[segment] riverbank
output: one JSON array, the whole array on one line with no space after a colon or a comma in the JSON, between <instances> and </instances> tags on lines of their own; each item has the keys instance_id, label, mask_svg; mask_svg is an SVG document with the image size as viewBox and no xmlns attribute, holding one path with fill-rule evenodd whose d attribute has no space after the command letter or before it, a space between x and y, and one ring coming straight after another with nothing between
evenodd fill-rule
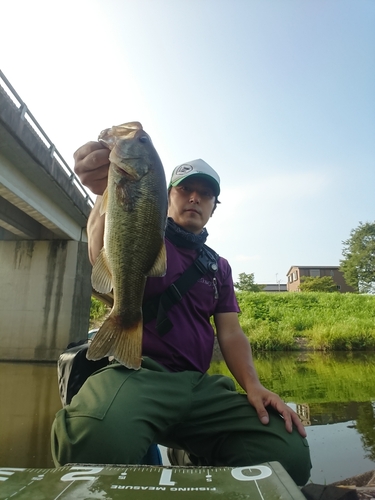
<instances>
[{"instance_id":1,"label":"riverbank","mask_svg":"<svg viewBox=\"0 0 375 500\"><path fill-rule=\"evenodd\" d=\"M241 292L236 294L241 311L239 318L242 329L252 345L253 350L268 351L314 350L328 351L333 350L375 350L375 296L371 295L328 293L289 293ZM90 329L99 327L109 313L110 309L97 299L93 298L90 315Z\"/></svg>"},{"instance_id":2,"label":"riverbank","mask_svg":"<svg viewBox=\"0 0 375 500\"><path fill-rule=\"evenodd\" d=\"M306 352L313 351L318 350L316 351L322 350L324 349L314 349L309 342L308 338L304 337L295 337L294 340L294 347L293 349L289 349L287 350ZM212 361L222 361L223 359L219 344L216 337L215 337L213 353Z\"/></svg>"},{"instance_id":3,"label":"riverbank","mask_svg":"<svg viewBox=\"0 0 375 500\"><path fill-rule=\"evenodd\" d=\"M254 350L271 351L310 349L327 351L332 350L375 350L375 296L369 295L330 293L280 293L274 294L264 293L240 292L237 296L241 312L239 318L241 326L248 338Z\"/></svg>"}]
</instances>

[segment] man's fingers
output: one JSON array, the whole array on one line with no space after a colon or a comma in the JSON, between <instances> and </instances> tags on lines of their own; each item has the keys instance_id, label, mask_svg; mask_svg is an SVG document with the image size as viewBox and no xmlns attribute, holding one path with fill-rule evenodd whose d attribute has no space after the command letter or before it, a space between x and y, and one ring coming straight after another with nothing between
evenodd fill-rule
<instances>
[{"instance_id":1,"label":"man's fingers","mask_svg":"<svg viewBox=\"0 0 375 500\"><path fill-rule=\"evenodd\" d=\"M74 171L79 176L81 183L90 189L95 194L102 195L107 185L107 181L109 164L109 149L98 142L89 142L77 150L73 155L75 160Z\"/></svg>"},{"instance_id":2,"label":"man's fingers","mask_svg":"<svg viewBox=\"0 0 375 500\"><path fill-rule=\"evenodd\" d=\"M259 420L261 421L261 423L265 425L269 423L269 415L263 404L260 406L255 408L257 412Z\"/></svg>"},{"instance_id":3,"label":"man's fingers","mask_svg":"<svg viewBox=\"0 0 375 500\"><path fill-rule=\"evenodd\" d=\"M285 423L285 427L288 432L291 433L293 429L293 425L296 427L299 433L302 437L306 437L306 432L304 427L300 419L296 413L282 401L282 408L278 409L279 413L283 416Z\"/></svg>"},{"instance_id":4,"label":"man's fingers","mask_svg":"<svg viewBox=\"0 0 375 500\"><path fill-rule=\"evenodd\" d=\"M107 148L100 142L96 141L91 141L78 148L73 155L76 164L80 162L90 155L92 153L96 151L107 150L107 158L109 153L109 152Z\"/></svg>"},{"instance_id":5,"label":"man's fingers","mask_svg":"<svg viewBox=\"0 0 375 500\"><path fill-rule=\"evenodd\" d=\"M283 410L280 412L284 419L285 423L285 427L287 431L287 432L292 433L293 427L291 415L288 406L287 409Z\"/></svg>"},{"instance_id":6,"label":"man's fingers","mask_svg":"<svg viewBox=\"0 0 375 500\"><path fill-rule=\"evenodd\" d=\"M74 154L75 164L74 169L78 176L87 171L94 171L102 167L108 167L109 163L109 151L107 148L93 149L86 149L81 148Z\"/></svg>"},{"instance_id":7,"label":"man's fingers","mask_svg":"<svg viewBox=\"0 0 375 500\"><path fill-rule=\"evenodd\" d=\"M293 422L297 429L299 433L302 437L306 437L307 435L305 428L297 414L293 412L292 417Z\"/></svg>"},{"instance_id":8,"label":"man's fingers","mask_svg":"<svg viewBox=\"0 0 375 500\"><path fill-rule=\"evenodd\" d=\"M267 398L262 399L256 399L255 401L253 397L250 402L254 407L257 413L258 417L262 424L267 425L269 422L269 417L268 413L266 409L269 406L273 407L283 418L285 422L285 427L287 432L292 433L294 425L302 437L306 437L306 432L304 427L301 421L296 413L288 406L282 401L280 397L273 393L269 393Z\"/></svg>"},{"instance_id":9,"label":"man's fingers","mask_svg":"<svg viewBox=\"0 0 375 500\"><path fill-rule=\"evenodd\" d=\"M78 169L76 169L76 172L79 177L82 184L90 189L94 194L98 195L102 195L107 187L108 179L108 171L109 165L105 165L107 166L100 167L94 170L81 170L79 175L78 173Z\"/></svg>"},{"instance_id":10,"label":"man's fingers","mask_svg":"<svg viewBox=\"0 0 375 500\"><path fill-rule=\"evenodd\" d=\"M257 413L258 417L261 422L261 423L265 425L269 423L269 416L262 399L258 399L260 400L252 400L251 403L254 407Z\"/></svg>"}]
</instances>

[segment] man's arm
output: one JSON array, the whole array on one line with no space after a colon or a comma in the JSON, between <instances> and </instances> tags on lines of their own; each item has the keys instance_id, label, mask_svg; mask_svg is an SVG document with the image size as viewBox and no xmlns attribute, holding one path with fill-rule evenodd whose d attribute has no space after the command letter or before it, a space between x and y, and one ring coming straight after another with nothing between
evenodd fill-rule
<instances>
[{"instance_id":1,"label":"man's arm","mask_svg":"<svg viewBox=\"0 0 375 500\"><path fill-rule=\"evenodd\" d=\"M265 388L260 382L253 361L251 347L247 338L243 332L239 323L237 313L218 313L214 316L218 340L225 361L231 372L242 388L246 391L249 402L253 405L257 412L260 421L266 425L269 421L269 416L266 407L270 405L284 418L286 430L292 433L292 426L295 425L299 433L306 438L306 432L297 414L283 402L279 396Z\"/></svg>"},{"instance_id":2,"label":"man's arm","mask_svg":"<svg viewBox=\"0 0 375 500\"><path fill-rule=\"evenodd\" d=\"M102 195L106 188L108 179L109 157L109 150L98 142L89 142L77 150L74 154L75 163L74 168L75 172L79 177L83 185L89 188L93 193L98 195L94 206L90 214L87 225L88 241L88 251L91 264L93 265L103 246L105 217L100 215L100 207L102 199Z\"/></svg>"},{"instance_id":3,"label":"man's arm","mask_svg":"<svg viewBox=\"0 0 375 500\"><path fill-rule=\"evenodd\" d=\"M104 239L105 217L100 215L100 209L102 198L102 196L98 196L90 214L87 225L88 244L88 248L89 260L93 266L102 248L104 243Z\"/></svg>"}]
</instances>

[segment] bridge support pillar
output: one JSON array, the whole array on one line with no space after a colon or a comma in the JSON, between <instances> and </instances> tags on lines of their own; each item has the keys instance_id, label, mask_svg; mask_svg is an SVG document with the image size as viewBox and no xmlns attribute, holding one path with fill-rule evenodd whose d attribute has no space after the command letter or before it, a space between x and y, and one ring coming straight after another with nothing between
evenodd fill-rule
<instances>
[{"instance_id":1,"label":"bridge support pillar","mask_svg":"<svg viewBox=\"0 0 375 500\"><path fill-rule=\"evenodd\" d=\"M91 267L87 254L87 243L68 240L60 240L38 241L27 240L23 241L0 241L0 360L42 361L56 361L61 351L70 343L86 337L89 325L91 290Z\"/></svg>"}]
</instances>

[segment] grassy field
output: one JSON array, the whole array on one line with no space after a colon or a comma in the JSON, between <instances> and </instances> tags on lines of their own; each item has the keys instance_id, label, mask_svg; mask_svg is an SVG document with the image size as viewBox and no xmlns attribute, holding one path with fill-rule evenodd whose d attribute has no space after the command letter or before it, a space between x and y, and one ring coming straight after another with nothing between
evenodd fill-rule
<instances>
[{"instance_id":1,"label":"grassy field","mask_svg":"<svg viewBox=\"0 0 375 500\"><path fill-rule=\"evenodd\" d=\"M311 349L328 351L333 350L375 350L375 296L354 294L326 293L265 293L239 292L237 296L241 311L239 318L243 330L248 337L254 350L265 351L275 351L296 350L300 349L302 339L303 345ZM94 297L91 304L90 329L101 325L110 310Z\"/></svg>"},{"instance_id":2,"label":"grassy field","mask_svg":"<svg viewBox=\"0 0 375 500\"><path fill-rule=\"evenodd\" d=\"M252 348L256 350L292 350L299 349L300 344L297 340L304 339L305 344L310 348L318 350L375 350L375 296L354 294L326 293L282 293L278 294L242 292L236 295L241 309L240 320L241 326L251 342Z\"/></svg>"}]
</instances>

